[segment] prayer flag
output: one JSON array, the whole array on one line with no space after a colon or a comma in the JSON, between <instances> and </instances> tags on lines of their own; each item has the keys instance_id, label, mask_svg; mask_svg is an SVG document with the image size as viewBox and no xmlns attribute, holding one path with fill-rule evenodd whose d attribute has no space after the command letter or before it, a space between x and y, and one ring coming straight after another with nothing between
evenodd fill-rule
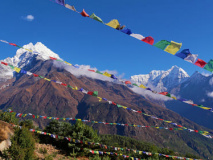
<instances>
[{"instance_id":1,"label":"prayer flag","mask_svg":"<svg viewBox=\"0 0 213 160\"><path fill-rule=\"evenodd\" d=\"M169 45L172 43L166 40L162 40L154 44L154 46L163 50Z\"/></svg>"},{"instance_id":2,"label":"prayer flag","mask_svg":"<svg viewBox=\"0 0 213 160\"><path fill-rule=\"evenodd\" d=\"M95 72L95 70L88 69L88 71Z\"/></svg>"},{"instance_id":3,"label":"prayer flag","mask_svg":"<svg viewBox=\"0 0 213 160\"><path fill-rule=\"evenodd\" d=\"M177 53L180 49L182 45L182 43L178 43L173 41L171 41L171 44L167 46L165 50L163 50L174 55L176 54L176 51Z\"/></svg>"},{"instance_id":4,"label":"prayer flag","mask_svg":"<svg viewBox=\"0 0 213 160\"><path fill-rule=\"evenodd\" d=\"M183 59L184 59L190 54L191 54L189 50L190 49L185 49L180 52L181 53L176 53L175 56L179 57Z\"/></svg>"},{"instance_id":5,"label":"prayer flag","mask_svg":"<svg viewBox=\"0 0 213 160\"><path fill-rule=\"evenodd\" d=\"M14 67L14 72L15 70L18 74L21 70L21 69L16 67Z\"/></svg>"},{"instance_id":6,"label":"prayer flag","mask_svg":"<svg viewBox=\"0 0 213 160\"><path fill-rule=\"evenodd\" d=\"M121 32L122 32L129 35L132 34L131 30L127 28L126 29L122 29Z\"/></svg>"},{"instance_id":7,"label":"prayer flag","mask_svg":"<svg viewBox=\"0 0 213 160\"><path fill-rule=\"evenodd\" d=\"M1 62L1 64L3 64L7 66L8 64L4 62Z\"/></svg>"},{"instance_id":8,"label":"prayer flag","mask_svg":"<svg viewBox=\"0 0 213 160\"><path fill-rule=\"evenodd\" d=\"M84 17L89 17L89 15L85 12L84 8L83 10L80 14Z\"/></svg>"},{"instance_id":9,"label":"prayer flag","mask_svg":"<svg viewBox=\"0 0 213 160\"><path fill-rule=\"evenodd\" d=\"M112 20L108 23L106 25L111 27L115 29L119 27L120 25L117 19L114 19Z\"/></svg>"},{"instance_id":10,"label":"prayer flag","mask_svg":"<svg viewBox=\"0 0 213 160\"><path fill-rule=\"evenodd\" d=\"M167 96L165 95L168 95L168 92L160 92L159 94Z\"/></svg>"},{"instance_id":11,"label":"prayer flag","mask_svg":"<svg viewBox=\"0 0 213 160\"><path fill-rule=\"evenodd\" d=\"M17 45L13 43L8 43L13 46L17 46Z\"/></svg>"},{"instance_id":12,"label":"prayer flag","mask_svg":"<svg viewBox=\"0 0 213 160\"><path fill-rule=\"evenodd\" d=\"M213 60L212 59L205 65L204 69L209 70L207 71L213 72Z\"/></svg>"},{"instance_id":13,"label":"prayer flag","mask_svg":"<svg viewBox=\"0 0 213 160\"><path fill-rule=\"evenodd\" d=\"M142 41L147 43L151 45L155 44L154 43L154 39L150 36L147 36L149 37L144 37L146 38L142 39Z\"/></svg>"},{"instance_id":14,"label":"prayer flag","mask_svg":"<svg viewBox=\"0 0 213 160\"><path fill-rule=\"evenodd\" d=\"M97 70L96 73L100 74L104 74L103 73Z\"/></svg>"},{"instance_id":15,"label":"prayer flag","mask_svg":"<svg viewBox=\"0 0 213 160\"><path fill-rule=\"evenodd\" d=\"M65 4L65 7L73 11L76 11L75 7L73 6L68 5L70 4Z\"/></svg>"},{"instance_id":16,"label":"prayer flag","mask_svg":"<svg viewBox=\"0 0 213 160\"><path fill-rule=\"evenodd\" d=\"M135 34L133 33L129 35L139 40L141 40L145 38L145 37L139 34Z\"/></svg>"},{"instance_id":17,"label":"prayer flag","mask_svg":"<svg viewBox=\"0 0 213 160\"><path fill-rule=\"evenodd\" d=\"M194 64L198 56L197 54L190 54L185 58L184 59L184 60Z\"/></svg>"},{"instance_id":18,"label":"prayer flag","mask_svg":"<svg viewBox=\"0 0 213 160\"><path fill-rule=\"evenodd\" d=\"M131 82L129 81L125 81L125 84L131 84Z\"/></svg>"},{"instance_id":19,"label":"prayer flag","mask_svg":"<svg viewBox=\"0 0 213 160\"><path fill-rule=\"evenodd\" d=\"M111 77L113 79L117 79L117 77L112 74Z\"/></svg>"},{"instance_id":20,"label":"prayer flag","mask_svg":"<svg viewBox=\"0 0 213 160\"><path fill-rule=\"evenodd\" d=\"M94 91L93 94L93 96L97 97L98 95L98 91Z\"/></svg>"},{"instance_id":21,"label":"prayer flag","mask_svg":"<svg viewBox=\"0 0 213 160\"><path fill-rule=\"evenodd\" d=\"M204 68L204 67L207 63L201 59L198 58L196 62L194 64L202 68Z\"/></svg>"},{"instance_id":22,"label":"prayer flag","mask_svg":"<svg viewBox=\"0 0 213 160\"><path fill-rule=\"evenodd\" d=\"M107 73L109 72L104 72L103 75L111 78L111 74Z\"/></svg>"},{"instance_id":23,"label":"prayer flag","mask_svg":"<svg viewBox=\"0 0 213 160\"><path fill-rule=\"evenodd\" d=\"M147 88L142 84L138 87L145 89Z\"/></svg>"},{"instance_id":24,"label":"prayer flag","mask_svg":"<svg viewBox=\"0 0 213 160\"><path fill-rule=\"evenodd\" d=\"M97 16L93 13L94 14L90 15L90 19L91 18L102 23L103 23L102 19L101 18Z\"/></svg>"},{"instance_id":25,"label":"prayer flag","mask_svg":"<svg viewBox=\"0 0 213 160\"><path fill-rule=\"evenodd\" d=\"M55 0L55 2L59 4L64 6L65 4L64 0Z\"/></svg>"}]
</instances>

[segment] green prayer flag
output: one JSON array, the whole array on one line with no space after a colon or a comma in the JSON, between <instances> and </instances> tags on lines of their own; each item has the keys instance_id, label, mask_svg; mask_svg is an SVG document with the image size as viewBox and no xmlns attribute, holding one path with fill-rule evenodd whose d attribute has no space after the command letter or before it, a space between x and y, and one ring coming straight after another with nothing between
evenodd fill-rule
<instances>
[{"instance_id":1,"label":"green prayer flag","mask_svg":"<svg viewBox=\"0 0 213 160\"><path fill-rule=\"evenodd\" d=\"M166 45L170 45L172 43L166 40L162 40L160 41L155 44L154 45L154 46L163 50L168 46Z\"/></svg>"},{"instance_id":2,"label":"green prayer flag","mask_svg":"<svg viewBox=\"0 0 213 160\"><path fill-rule=\"evenodd\" d=\"M44 78L44 77L39 75L40 78Z\"/></svg>"},{"instance_id":3,"label":"green prayer flag","mask_svg":"<svg viewBox=\"0 0 213 160\"><path fill-rule=\"evenodd\" d=\"M165 96L170 97L171 97L171 94L169 93Z\"/></svg>"},{"instance_id":4,"label":"green prayer flag","mask_svg":"<svg viewBox=\"0 0 213 160\"><path fill-rule=\"evenodd\" d=\"M8 65L12 68L10 69L14 69L14 66L10 65Z\"/></svg>"},{"instance_id":5,"label":"green prayer flag","mask_svg":"<svg viewBox=\"0 0 213 160\"><path fill-rule=\"evenodd\" d=\"M122 105L117 104L117 107L122 107Z\"/></svg>"},{"instance_id":6,"label":"green prayer flag","mask_svg":"<svg viewBox=\"0 0 213 160\"><path fill-rule=\"evenodd\" d=\"M93 13L94 14L90 15L90 19L91 18L102 23L103 23L102 19L101 18L97 16Z\"/></svg>"},{"instance_id":7,"label":"green prayer flag","mask_svg":"<svg viewBox=\"0 0 213 160\"><path fill-rule=\"evenodd\" d=\"M100 74L104 74L103 73L97 70L96 73Z\"/></svg>"},{"instance_id":8,"label":"green prayer flag","mask_svg":"<svg viewBox=\"0 0 213 160\"><path fill-rule=\"evenodd\" d=\"M138 87L140 87L138 85L134 83L135 84L131 84Z\"/></svg>"},{"instance_id":9,"label":"green prayer flag","mask_svg":"<svg viewBox=\"0 0 213 160\"><path fill-rule=\"evenodd\" d=\"M98 91L94 91L93 94L93 96L97 97L98 95Z\"/></svg>"},{"instance_id":10,"label":"green prayer flag","mask_svg":"<svg viewBox=\"0 0 213 160\"><path fill-rule=\"evenodd\" d=\"M213 60L212 59L205 65L204 69L209 70L207 71L213 72Z\"/></svg>"}]
</instances>

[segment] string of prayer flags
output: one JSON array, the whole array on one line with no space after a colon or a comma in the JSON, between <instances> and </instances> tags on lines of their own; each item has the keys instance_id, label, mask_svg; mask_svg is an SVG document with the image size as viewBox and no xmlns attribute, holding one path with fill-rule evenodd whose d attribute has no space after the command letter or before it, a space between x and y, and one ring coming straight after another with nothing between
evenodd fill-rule
<instances>
[{"instance_id":1,"label":"string of prayer flags","mask_svg":"<svg viewBox=\"0 0 213 160\"><path fill-rule=\"evenodd\" d=\"M94 14L90 15L90 19L91 18L102 23L104 23L101 18L97 16L93 13Z\"/></svg>"},{"instance_id":2,"label":"string of prayer flags","mask_svg":"<svg viewBox=\"0 0 213 160\"><path fill-rule=\"evenodd\" d=\"M192 160L190 159L192 158L182 157L174 156L170 155L166 155L161 153L154 153L147 151L142 151L135 149L130 149L126 147L120 147L110 146L96 142L90 142L88 141L75 139L71 137L66 137L49 133L46 132L33 129L29 129L30 132L42 135L49 136L55 139L66 140L73 143L80 144L84 144L90 146L97 146L105 150L107 149L117 151L123 151L137 153L141 155L143 155L143 154L151 157L152 156L158 155L159 156L176 159L187 159ZM111 152L99 151L91 150L87 149L85 150L89 150L90 153L95 154L103 155L104 154L110 155L121 156L124 158L129 158L133 160L144 160L142 159L141 159L125 155L124 156L121 152L120 154ZM14 127L19 127L21 130L22 128L22 126L18 126L13 124L10 124ZM203 159L191 159L193 160L201 160Z\"/></svg>"},{"instance_id":3,"label":"string of prayer flags","mask_svg":"<svg viewBox=\"0 0 213 160\"><path fill-rule=\"evenodd\" d=\"M142 41L147 43L151 45L155 44L154 43L154 38L151 37L151 36L147 36L149 37L144 37L146 38L142 39Z\"/></svg>"},{"instance_id":4,"label":"string of prayer flags","mask_svg":"<svg viewBox=\"0 0 213 160\"><path fill-rule=\"evenodd\" d=\"M55 0L55 2L63 6L65 5L65 1L63 0Z\"/></svg>"},{"instance_id":5,"label":"string of prayer flags","mask_svg":"<svg viewBox=\"0 0 213 160\"><path fill-rule=\"evenodd\" d=\"M204 68L204 67L207 63L201 59L198 58L196 62L194 64L202 68Z\"/></svg>"},{"instance_id":6,"label":"string of prayer flags","mask_svg":"<svg viewBox=\"0 0 213 160\"><path fill-rule=\"evenodd\" d=\"M103 73L97 70L95 70L97 71L89 69L87 70L93 72L95 71L95 73L101 74L108 77L118 81L122 83L128 87L132 87L134 86L148 90L155 94L161 94L157 92L152 90L153 89L148 88L141 84L142 85L130 84L125 84L125 81L117 78L117 77L111 74L107 73L108 72ZM189 50L187 49L186 49L181 52L189 56L183 59L189 61L192 63L197 59L197 55L191 54ZM70 66L72 66L76 68L78 68L80 67L76 65L72 65L72 64L53 57L50 57L51 60L54 60L62 62ZM211 60L209 63L205 65L206 67L206 68L204 66L204 69L208 70L208 69L206 69L209 65L209 69L209 71L212 67L213 68L211 65L213 63ZM199 107L199 108L213 112L213 109L209 107ZM179 99L178 99L174 96L169 96L165 95L165 96L170 97L175 100L176 100L180 101L181 100ZM26 50L34 53L38 53L38 54L40 53L27 49L26 49L22 47L22 48ZM2 42L10 44L9 43L9 42L2 40L0 40ZM198 107L200 105L195 104L191 105L194 106ZM13 70L14 68L14 67L10 65L9 65ZM32 74L28 72L27 72L28 75ZM185 101L181 101L181 102L185 103ZM34 76L36 76L35 74ZM3 62L2 63L3 65Z\"/></svg>"},{"instance_id":7,"label":"string of prayer flags","mask_svg":"<svg viewBox=\"0 0 213 160\"><path fill-rule=\"evenodd\" d=\"M209 70L207 71L213 72L213 60L212 59L205 65L204 69Z\"/></svg>"},{"instance_id":8,"label":"string of prayer flags","mask_svg":"<svg viewBox=\"0 0 213 160\"><path fill-rule=\"evenodd\" d=\"M169 45L172 43L166 40L162 40L154 44L154 46L163 50Z\"/></svg>"},{"instance_id":9,"label":"string of prayer flags","mask_svg":"<svg viewBox=\"0 0 213 160\"><path fill-rule=\"evenodd\" d=\"M16 115L15 116L19 118L25 118L29 116L31 116L35 119L36 117L37 119L40 118L47 120L55 120L72 121L81 121L86 123L90 123L101 124L113 126L117 125L118 126L126 126L135 127L144 128L148 128L163 129L171 131L182 131L197 132L197 130L195 130L184 128L174 128L162 127L143 125L130 124L116 123L112 122L114 123L103 122L86 120L75 118L62 118L46 116L32 114L32 113L25 114L21 113L16 113ZM203 134L213 134L213 132L203 131L198 131L198 133ZM12 114L15 114L15 112L10 109L6 111L3 112L8 112ZM123 107L124 106L118 105L119 107Z\"/></svg>"},{"instance_id":10,"label":"string of prayer flags","mask_svg":"<svg viewBox=\"0 0 213 160\"><path fill-rule=\"evenodd\" d=\"M117 19L114 19L112 20L108 23L106 25L115 29L119 27L120 25Z\"/></svg>"},{"instance_id":11,"label":"string of prayer flags","mask_svg":"<svg viewBox=\"0 0 213 160\"><path fill-rule=\"evenodd\" d=\"M166 120L159 118L158 118L152 115L147 114L141 111L139 111L129 108L125 106L120 105L112 101L105 99L107 98L101 98L106 101L111 105L113 105L119 108L122 108L126 110L131 111L135 113L139 113L145 116L152 118L156 120L159 120L169 124L171 124L178 127L182 128L187 129L187 128L181 125L176 124L178 123L174 123L171 121ZM74 90L79 91L85 94L92 95L93 95L93 92L89 91L90 92L84 92L84 89L82 89L78 90L78 87L73 87L64 83L60 82L61 81L51 80L49 78L48 82L54 82L60 85L62 85L66 87L70 88ZM37 77L42 78L40 77L39 77L40 76L34 73L31 73L34 77ZM199 105L199 107L204 109L208 107L200 107ZM27 75L31 75L29 74L28 73L30 73L28 70L27 72ZM98 101L101 97L97 97ZM15 68L11 65L9 65L12 69L12 67ZM42 79L47 81L47 79L43 78ZM192 130L194 129L189 129ZM120 107L121 106L123 107Z\"/></svg>"},{"instance_id":12,"label":"string of prayer flags","mask_svg":"<svg viewBox=\"0 0 213 160\"><path fill-rule=\"evenodd\" d=\"M154 44L154 38L153 38L150 36L144 38L142 35L138 34L134 34L127 28L125 28L125 25L121 26L116 18L110 21L110 22L105 24L106 25L118 30L133 37L151 45L155 45L154 46L174 55L179 51L182 46L182 43L178 43L173 41L170 42L166 40L162 40ZM64 6L65 5L65 7L76 12L76 13L80 13L83 17L89 17L104 24L103 22L101 18L95 15L94 13L90 16L83 10L81 13L75 10L74 6L67 5L69 4L64 4L64 0L55 0L55 2ZM182 58L186 61L190 62L194 64L196 55L188 54L190 55L186 57L183 53L180 53L175 56ZM203 66L201 65L197 65L198 67ZM205 66L201 67L202 68ZM185 59L183 58L185 57ZM208 71L210 71L209 69Z\"/></svg>"},{"instance_id":13,"label":"string of prayer flags","mask_svg":"<svg viewBox=\"0 0 213 160\"><path fill-rule=\"evenodd\" d=\"M84 8L83 10L80 14L84 17L89 17L89 15L85 12Z\"/></svg>"},{"instance_id":14,"label":"string of prayer flags","mask_svg":"<svg viewBox=\"0 0 213 160\"><path fill-rule=\"evenodd\" d=\"M182 45L182 43L178 43L173 41L171 41L171 44L166 47L164 51L165 51L174 55L179 51Z\"/></svg>"}]
</instances>

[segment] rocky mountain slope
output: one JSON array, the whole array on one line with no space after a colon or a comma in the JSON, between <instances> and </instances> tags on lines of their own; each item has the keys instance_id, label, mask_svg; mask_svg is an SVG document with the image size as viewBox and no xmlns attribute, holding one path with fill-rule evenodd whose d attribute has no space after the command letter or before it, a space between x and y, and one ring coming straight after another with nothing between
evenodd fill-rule
<instances>
[{"instance_id":1,"label":"rocky mountain slope","mask_svg":"<svg viewBox=\"0 0 213 160\"><path fill-rule=\"evenodd\" d=\"M151 118L116 107L105 102L98 102L96 98L51 82L45 81L37 77L29 76L21 74L13 74L12 79L6 80L0 83L0 87L7 84L7 87L2 87L0 94L0 109L12 108L14 111L24 113L30 113L50 116L67 117L75 117L85 119L101 121L145 125L173 127L173 126ZM206 130L206 128L202 127L191 121L168 109L152 103L145 98L135 93L124 85L116 84L111 82L84 76L75 76L71 69L67 68L65 69L59 62L38 58L42 55L34 55L30 57L30 63L25 63L22 68L54 80L59 80L72 86L76 86L91 91L98 91L100 96L114 101L118 103L147 113L148 114L157 116L157 117L172 121L187 127L200 130ZM93 124L93 126L101 134L115 134L128 136L145 141L152 142L160 147L168 147L183 154L187 152L199 155L206 158L209 157L213 158L212 152L213 148L212 141L197 133L190 133L186 131L171 131L159 129L116 126L109 126L101 124ZM42 127L48 123L48 120L43 120L39 119L35 120L40 127ZM17 65L22 64L16 63Z\"/></svg>"}]
</instances>

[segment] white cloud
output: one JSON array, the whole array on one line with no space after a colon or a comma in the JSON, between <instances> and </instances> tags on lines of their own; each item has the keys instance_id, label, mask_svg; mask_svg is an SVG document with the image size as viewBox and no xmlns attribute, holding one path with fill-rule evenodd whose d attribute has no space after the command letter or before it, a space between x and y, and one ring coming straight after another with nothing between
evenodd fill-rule
<instances>
[{"instance_id":1,"label":"white cloud","mask_svg":"<svg viewBox=\"0 0 213 160\"><path fill-rule=\"evenodd\" d=\"M210 92L206 94L208 95L208 96L213 98L213 92Z\"/></svg>"},{"instance_id":2,"label":"white cloud","mask_svg":"<svg viewBox=\"0 0 213 160\"><path fill-rule=\"evenodd\" d=\"M24 17L21 17L25 20L29 21L33 21L34 20L34 16L32 15L28 15Z\"/></svg>"},{"instance_id":3,"label":"white cloud","mask_svg":"<svg viewBox=\"0 0 213 160\"><path fill-rule=\"evenodd\" d=\"M79 69L60 62L54 61L54 65L58 68L62 68L66 70L77 77L85 76L94 79L98 79L103 81L107 81L119 84L122 84L116 80L114 80L111 78L104 76L103 75L88 71L88 69L94 70L98 70L96 68L92 68L88 65L79 65L80 68ZM145 97L163 101L173 100L173 99L159 94L155 94L150 91L137 87L133 86L135 87L130 88L132 91ZM113 71L105 70L100 72L104 73L105 71L111 74L117 75L117 71ZM121 76L116 76L120 79L121 79L123 75L119 75Z\"/></svg>"}]
</instances>

